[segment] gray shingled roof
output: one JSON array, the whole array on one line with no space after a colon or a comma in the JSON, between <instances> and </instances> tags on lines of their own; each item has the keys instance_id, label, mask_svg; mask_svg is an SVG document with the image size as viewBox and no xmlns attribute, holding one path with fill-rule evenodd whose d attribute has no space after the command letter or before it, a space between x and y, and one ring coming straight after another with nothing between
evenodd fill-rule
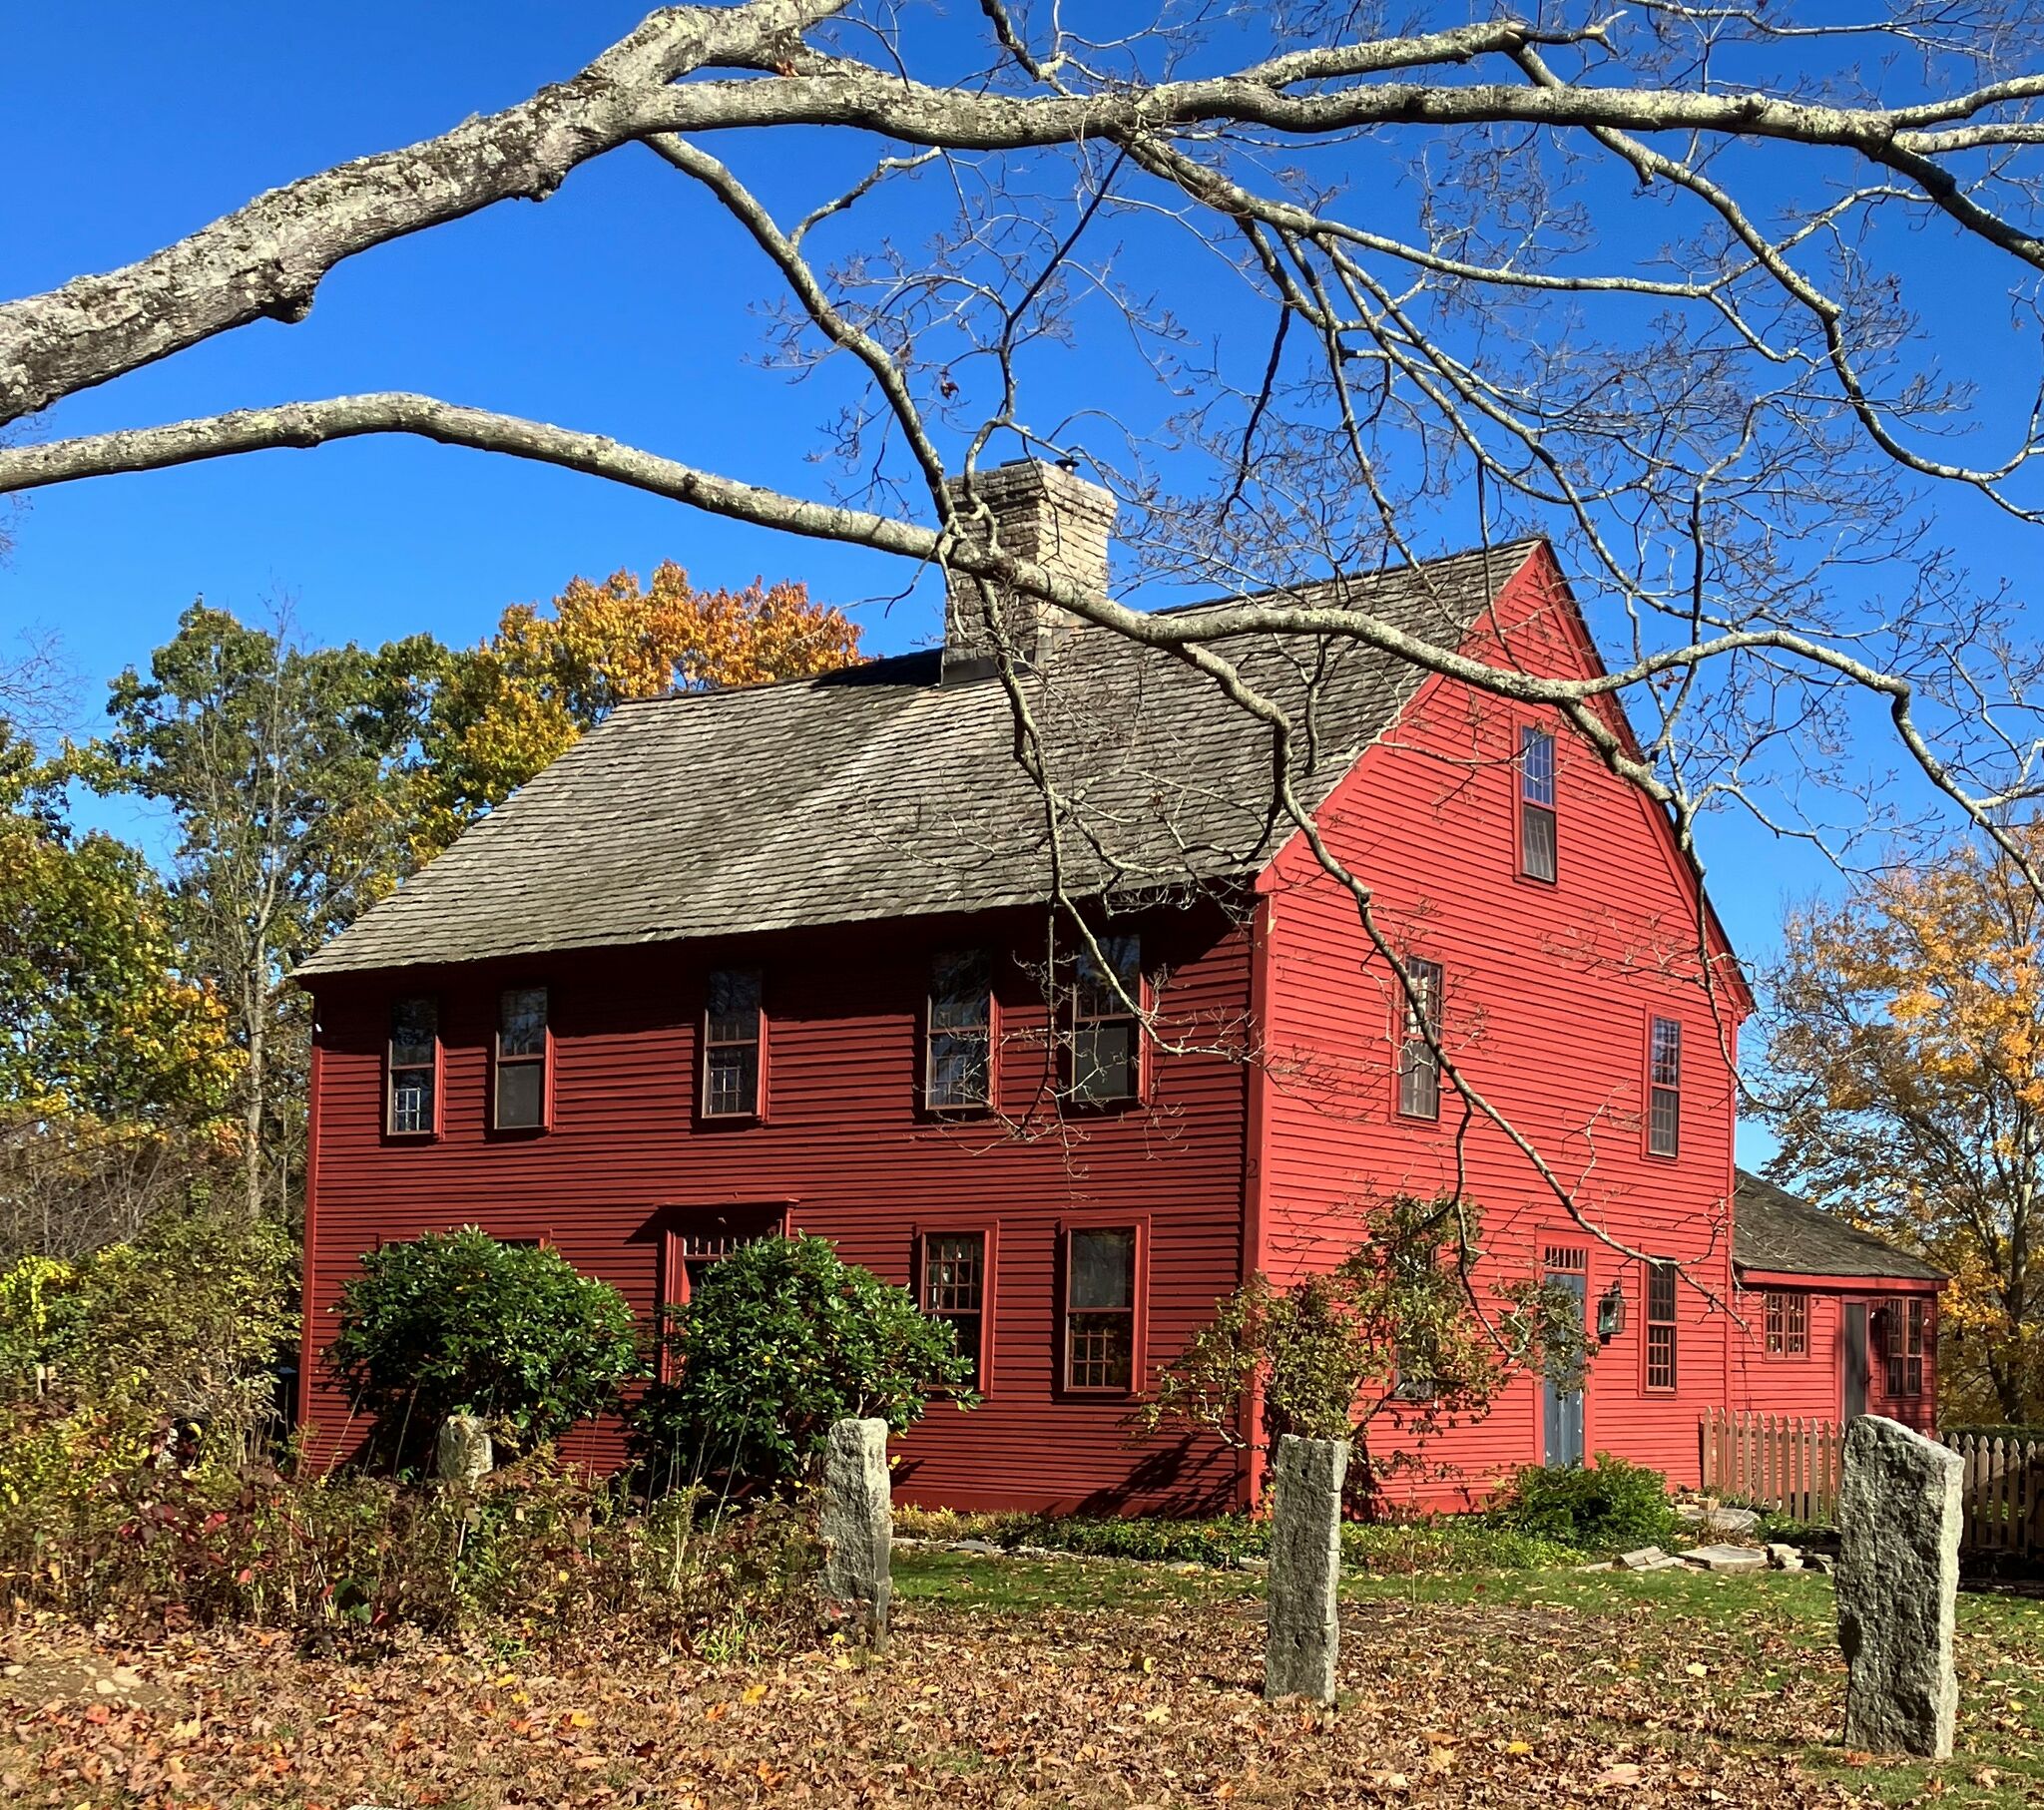
<instances>
[{"instance_id":1,"label":"gray shingled roof","mask_svg":"<svg viewBox=\"0 0 2044 1810\"><path fill-rule=\"evenodd\" d=\"M1733 1261L1742 1269L1796 1274L1941 1281L1945 1273L1919 1258L1893 1249L1878 1238L1821 1211L1762 1177L1742 1169L1737 1171Z\"/></svg>"},{"instance_id":2,"label":"gray shingled roof","mask_svg":"<svg viewBox=\"0 0 2044 1810\"><path fill-rule=\"evenodd\" d=\"M686 695L624 706L298 970L307 976L1037 903L1049 895L1049 844L1042 798L1015 760L1013 709L997 678L940 686L935 652L888 659L811 680ZM1259 871L1286 837L1271 813L1271 733L1185 665L1110 632L1078 624L1062 633L1030 685L1049 777L1070 808L1063 844L1069 895L1096 896L1207 882ZM1423 677L1412 666L1360 645L1260 636L1220 645L1312 730L1293 762L1299 792L1314 805L1402 709ZM1361 579L1332 580L1285 596L1320 604L1352 600L1441 646L1456 645L1534 545L1525 541Z\"/></svg>"}]
</instances>

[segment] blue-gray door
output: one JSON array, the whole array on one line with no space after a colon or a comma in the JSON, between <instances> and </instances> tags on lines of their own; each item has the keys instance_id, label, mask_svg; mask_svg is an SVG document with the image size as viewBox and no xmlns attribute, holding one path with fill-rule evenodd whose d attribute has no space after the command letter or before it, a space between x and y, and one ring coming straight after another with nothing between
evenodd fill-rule
<instances>
[{"instance_id":1,"label":"blue-gray door","mask_svg":"<svg viewBox=\"0 0 2044 1810\"><path fill-rule=\"evenodd\" d=\"M1563 1393L1551 1377L1544 1384L1544 1463L1550 1467L1580 1466L1584 1461L1584 1398L1581 1386ZM1583 1323L1587 1301L1587 1276L1583 1273L1551 1272L1545 1277L1550 1286L1565 1290L1573 1297L1578 1325Z\"/></svg>"},{"instance_id":2,"label":"blue-gray door","mask_svg":"<svg viewBox=\"0 0 2044 1810\"><path fill-rule=\"evenodd\" d=\"M1869 1362L1867 1306L1863 1301L1845 1303L1843 1318L1843 1345L1844 1416L1848 1421L1866 1414Z\"/></svg>"}]
</instances>

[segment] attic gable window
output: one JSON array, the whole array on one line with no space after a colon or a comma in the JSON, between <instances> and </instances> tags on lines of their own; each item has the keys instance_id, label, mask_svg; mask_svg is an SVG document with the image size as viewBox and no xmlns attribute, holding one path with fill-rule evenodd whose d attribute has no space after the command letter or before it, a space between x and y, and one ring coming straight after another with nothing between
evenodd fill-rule
<instances>
[{"instance_id":1,"label":"attic gable window","mask_svg":"<svg viewBox=\"0 0 2044 1810\"><path fill-rule=\"evenodd\" d=\"M711 972L708 980L705 1023L702 1111L705 1119L741 1119L761 1116L763 1105L764 1042L763 977L758 969L728 969Z\"/></svg>"},{"instance_id":2,"label":"attic gable window","mask_svg":"<svg viewBox=\"0 0 2044 1810\"><path fill-rule=\"evenodd\" d=\"M437 1000L427 995L396 999L391 1003L386 1062L386 1131L393 1136L429 1136L437 1131L437 1087L438 1067Z\"/></svg>"},{"instance_id":3,"label":"attic gable window","mask_svg":"<svg viewBox=\"0 0 2044 1810\"><path fill-rule=\"evenodd\" d=\"M1530 725L1521 727L1518 763L1519 801L1519 869L1523 876L1551 884L1558 876L1555 738L1549 731Z\"/></svg>"},{"instance_id":4,"label":"attic gable window","mask_svg":"<svg viewBox=\"0 0 2044 1810\"><path fill-rule=\"evenodd\" d=\"M1651 1155L1674 1157L1680 1154L1682 1062L1682 1026L1678 1021L1653 1016L1649 1029L1649 1110L1647 1147Z\"/></svg>"},{"instance_id":5,"label":"attic gable window","mask_svg":"<svg viewBox=\"0 0 2044 1810\"><path fill-rule=\"evenodd\" d=\"M928 1001L925 1079L925 1105L932 1113L985 1110L993 1100L993 1024L992 961L984 950L938 956L933 963Z\"/></svg>"},{"instance_id":6,"label":"attic gable window","mask_svg":"<svg viewBox=\"0 0 2044 1810\"><path fill-rule=\"evenodd\" d=\"M507 989L500 994L498 1024L493 1053L493 1128L499 1131L544 1129L548 1118L549 1064L548 992L545 988Z\"/></svg>"},{"instance_id":7,"label":"attic gable window","mask_svg":"<svg viewBox=\"0 0 2044 1810\"><path fill-rule=\"evenodd\" d=\"M1443 972L1439 963L1408 957L1403 963L1406 986L1400 989L1399 1007L1401 1030L1398 1064L1398 1113L1403 1117L1437 1121L1440 1110L1440 1081L1438 1057L1428 1040L1429 1032L1437 1045L1440 1027Z\"/></svg>"},{"instance_id":8,"label":"attic gable window","mask_svg":"<svg viewBox=\"0 0 2044 1810\"><path fill-rule=\"evenodd\" d=\"M1081 947L1074 962L1072 1009L1070 1094L1075 1101L1091 1104L1111 1104L1138 1100L1143 1090L1143 1055L1140 1010L1144 997L1140 939L1134 935L1098 937L1098 959L1092 948Z\"/></svg>"}]
</instances>

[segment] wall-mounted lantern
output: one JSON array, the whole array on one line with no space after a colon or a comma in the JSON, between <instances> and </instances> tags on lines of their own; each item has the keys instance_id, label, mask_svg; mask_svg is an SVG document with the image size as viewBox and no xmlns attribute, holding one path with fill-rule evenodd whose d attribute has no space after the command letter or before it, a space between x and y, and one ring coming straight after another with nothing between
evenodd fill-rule
<instances>
[{"instance_id":1,"label":"wall-mounted lantern","mask_svg":"<svg viewBox=\"0 0 2044 1810\"><path fill-rule=\"evenodd\" d=\"M1627 1304L1620 1281L1616 1277L1598 1301L1596 1317L1596 1332L1600 1341L1608 1342L1623 1332L1626 1324Z\"/></svg>"}]
</instances>

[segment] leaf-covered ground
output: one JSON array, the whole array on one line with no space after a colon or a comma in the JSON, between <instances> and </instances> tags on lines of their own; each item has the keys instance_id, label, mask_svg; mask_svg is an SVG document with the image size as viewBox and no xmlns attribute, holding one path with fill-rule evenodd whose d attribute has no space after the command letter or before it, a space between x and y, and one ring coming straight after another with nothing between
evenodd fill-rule
<instances>
[{"instance_id":1,"label":"leaf-covered ground","mask_svg":"<svg viewBox=\"0 0 2044 1810\"><path fill-rule=\"evenodd\" d=\"M1341 1705L1333 1715L1266 1706L1259 1697L1262 1603L1254 1578L1069 1561L1045 1564L921 1554L901 1561L895 1643L877 1662L834 1648L722 1665L614 1635L597 1644L532 1650L511 1639L454 1650L418 1642L355 1658L303 1657L286 1636L251 1631L124 1646L51 1623L18 1626L0 1642L0 1802L42 1805L378 1805L1076 1804L1326 1804L1531 1805L1581 1800L1736 1805L2044 1801L2044 1606L1998 1598L1962 1598L1963 1753L1943 1769L1872 1763L1834 1745L1842 1683L1822 1579L1558 1574L1355 1583L1345 1608Z\"/></svg>"}]
</instances>

